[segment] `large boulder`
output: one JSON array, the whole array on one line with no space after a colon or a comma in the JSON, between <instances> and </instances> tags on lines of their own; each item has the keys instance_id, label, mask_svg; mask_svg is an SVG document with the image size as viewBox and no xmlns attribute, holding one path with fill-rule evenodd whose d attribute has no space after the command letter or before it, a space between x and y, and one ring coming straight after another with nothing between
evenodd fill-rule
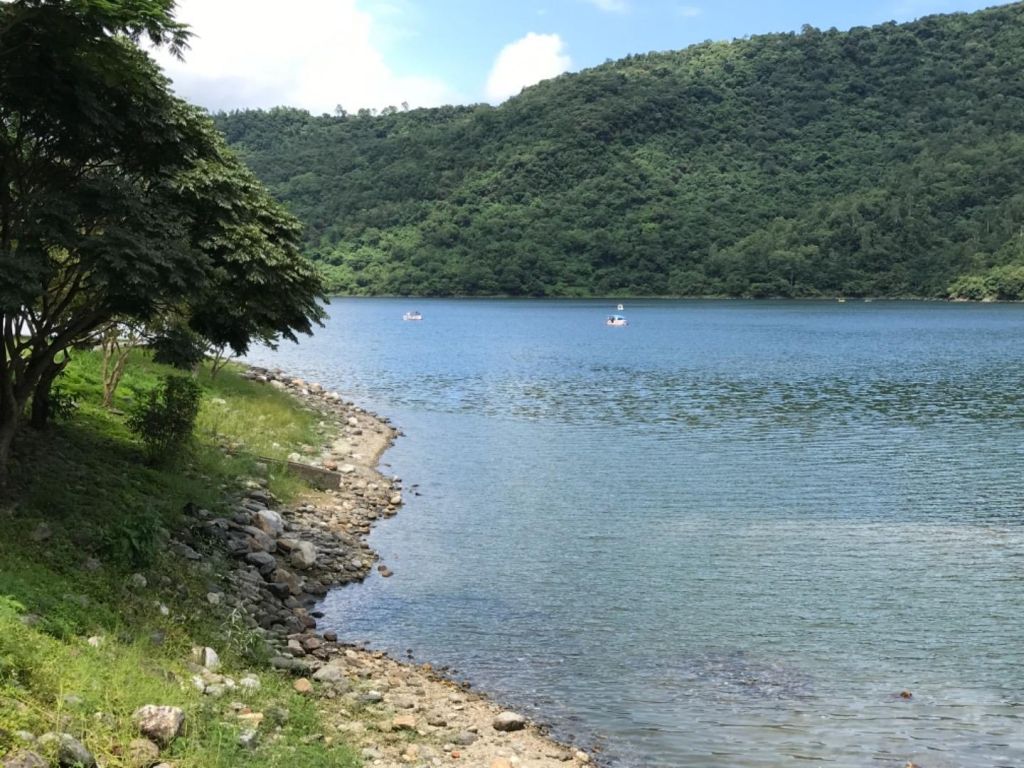
<instances>
[{"instance_id":1,"label":"large boulder","mask_svg":"<svg viewBox=\"0 0 1024 768\"><path fill-rule=\"evenodd\" d=\"M180 735L185 721L185 714L183 710L177 707L150 705L146 705L137 710L134 714L134 719L141 734L162 747L166 747Z\"/></svg>"}]
</instances>

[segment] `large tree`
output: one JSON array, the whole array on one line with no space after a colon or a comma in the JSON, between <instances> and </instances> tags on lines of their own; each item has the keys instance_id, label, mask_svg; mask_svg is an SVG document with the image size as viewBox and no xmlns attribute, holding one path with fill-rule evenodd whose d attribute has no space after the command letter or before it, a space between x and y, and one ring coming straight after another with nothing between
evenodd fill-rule
<instances>
[{"instance_id":1,"label":"large tree","mask_svg":"<svg viewBox=\"0 0 1024 768\"><path fill-rule=\"evenodd\" d=\"M34 396L43 401L73 346L91 340L114 319L148 320L160 314L182 310L212 340L243 350L251 338L266 340L307 331L320 318L318 276L298 255L298 226L241 167L224 146L204 114L173 96L160 70L134 42L141 36L179 52L187 41L187 31L174 20L171 0L15 0L0 3L0 418L0 483L4 481L12 442L27 403ZM214 306L234 313L207 317Z\"/></svg>"}]
</instances>

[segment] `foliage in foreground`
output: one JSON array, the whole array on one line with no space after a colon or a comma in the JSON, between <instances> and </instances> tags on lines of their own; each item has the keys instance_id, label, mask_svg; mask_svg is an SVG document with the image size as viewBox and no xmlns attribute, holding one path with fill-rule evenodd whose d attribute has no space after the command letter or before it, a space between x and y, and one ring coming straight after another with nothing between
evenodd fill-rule
<instances>
[{"instance_id":1,"label":"foliage in foreground","mask_svg":"<svg viewBox=\"0 0 1024 768\"><path fill-rule=\"evenodd\" d=\"M637 55L541 83L497 108L484 105L315 117L298 110L247 111L217 116L217 124L271 191L307 224L307 250L323 264L333 291L345 294L516 295L946 296L953 281L955 294L1024 298L1018 283L999 271L1024 266L1020 245L1024 222L1024 125L1020 73L1024 67L1024 4L1015 3L975 13L928 17L909 24L760 36L729 42L708 42L677 52ZM977 274L984 284L957 279Z\"/></svg>"},{"instance_id":2,"label":"foliage in foreground","mask_svg":"<svg viewBox=\"0 0 1024 768\"><path fill-rule=\"evenodd\" d=\"M240 615L220 615L205 596L219 581L220 563L211 560L192 572L167 551L169 533L181 527L181 510L187 501L216 511L223 502L223 488L231 488L259 471L253 454L289 452L316 440L314 418L280 393L242 379L229 368L213 381L205 370L198 375L203 394L195 447L187 463L172 470L147 466L142 447L130 435L121 417L102 406L101 356L93 352L75 357L59 384L79 405L72 418L43 433L28 432L14 456L10 494L0 505L4 535L0 537L0 757L17 746L16 732L62 730L81 738L111 768L128 765L121 749L136 735L130 717L138 706L155 703L181 706L187 711L187 732L163 756L179 768L225 768L243 765L317 768L357 766L358 758L343 744L325 744L320 737L325 732L314 702L292 693L291 681L261 666L263 650ZM222 655L228 675L255 668L263 686L255 693L234 692L232 698L266 715L263 740L253 752L237 744L244 724L228 714L230 700L205 698L192 687L186 662L193 644L210 644ZM114 406L127 411L171 372L133 352ZM273 492L286 497L298 490L298 480L270 477ZM141 588L129 578L140 571L149 583ZM85 642L91 635L103 638L97 648ZM281 728L278 740L268 738L277 726ZM230 444L235 452L226 455L221 447ZM280 441L276 449L264 441Z\"/></svg>"},{"instance_id":3,"label":"foliage in foreground","mask_svg":"<svg viewBox=\"0 0 1024 768\"><path fill-rule=\"evenodd\" d=\"M243 353L252 341L272 342L307 332L321 319L319 276L299 251L300 228L228 149L203 112L174 96L155 62L133 42L141 36L179 51L190 34L174 17L174 4L168 0L0 0L0 487L5 483L12 441L28 402L33 402L32 424L41 428L49 418L49 392L75 347L92 345L113 327L177 320L215 346Z\"/></svg>"}]
</instances>

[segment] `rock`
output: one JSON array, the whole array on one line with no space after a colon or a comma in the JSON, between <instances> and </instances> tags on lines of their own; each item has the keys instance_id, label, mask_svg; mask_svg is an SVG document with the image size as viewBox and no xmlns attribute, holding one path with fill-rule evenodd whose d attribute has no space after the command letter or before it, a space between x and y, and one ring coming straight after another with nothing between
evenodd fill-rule
<instances>
[{"instance_id":1,"label":"rock","mask_svg":"<svg viewBox=\"0 0 1024 768\"><path fill-rule=\"evenodd\" d=\"M274 571L272 578L274 583L283 584L287 586L289 595L297 596L301 594L303 585L302 580L294 573L284 568L277 567Z\"/></svg>"},{"instance_id":2,"label":"rock","mask_svg":"<svg viewBox=\"0 0 1024 768\"><path fill-rule=\"evenodd\" d=\"M403 500L401 493L393 493L389 499L389 504L396 506L401 505Z\"/></svg>"},{"instance_id":3,"label":"rock","mask_svg":"<svg viewBox=\"0 0 1024 768\"><path fill-rule=\"evenodd\" d=\"M299 659L282 656L278 656L271 659L271 665L273 668L298 674L304 673L309 671L309 666L308 662Z\"/></svg>"},{"instance_id":4,"label":"rock","mask_svg":"<svg viewBox=\"0 0 1024 768\"><path fill-rule=\"evenodd\" d=\"M245 543L248 551L261 553L274 552L277 547L275 538L266 533L258 527L247 525L241 528L248 536Z\"/></svg>"},{"instance_id":5,"label":"rock","mask_svg":"<svg viewBox=\"0 0 1024 768\"><path fill-rule=\"evenodd\" d=\"M104 639L102 636L92 636L87 639L87 644L94 648L98 648L102 646Z\"/></svg>"},{"instance_id":6,"label":"rock","mask_svg":"<svg viewBox=\"0 0 1024 768\"><path fill-rule=\"evenodd\" d=\"M5 756L0 764L0 768L49 768L49 763L39 755L34 752L26 750L18 750Z\"/></svg>"},{"instance_id":7,"label":"rock","mask_svg":"<svg viewBox=\"0 0 1024 768\"><path fill-rule=\"evenodd\" d=\"M53 531L49 524L42 522L35 527L29 537L35 542L40 543L48 541L53 535Z\"/></svg>"},{"instance_id":8,"label":"rock","mask_svg":"<svg viewBox=\"0 0 1024 768\"><path fill-rule=\"evenodd\" d=\"M410 696L394 696L390 702L395 709L414 709L416 706L416 700Z\"/></svg>"},{"instance_id":9,"label":"rock","mask_svg":"<svg viewBox=\"0 0 1024 768\"><path fill-rule=\"evenodd\" d=\"M126 585L130 590L137 591L145 589L148 585L148 581L144 575L140 573L134 573L127 580Z\"/></svg>"},{"instance_id":10,"label":"rock","mask_svg":"<svg viewBox=\"0 0 1024 768\"><path fill-rule=\"evenodd\" d=\"M37 742L40 747L45 747L52 744L56 744L57 763L63 768L95 768L96 764L95 758L83 744L69 734L63 733L46 733Z\"/></svg>"},{"instance_id":11,"label":"rock","mask_svg":"<svg viewBox=\"0 0 1024 768\"><path fill-rule=\"evenodd\" d=\"M427 722L429 726L436 727L444 727L448 724L446 718L442 715L435 713L428 718Z\"/></svg>"},{"instance_id":12,"label":"rock","mask_svg":"<svg viewBox=\"0 0 1024 768\"><path fill-rule=\"evenodd\" d=\"M322 634L324 639L329 642L333 642L337 641L337 633L333 631L326 631Z\"/></svg>"},{"instance_id":13,"label":"rock","mask_svg":"<svg viewBox=\"0 0 1024 768\"><path fill-rule=\"evenodd\" d=\"M292 565L301 570L309 569L315 565L317 558L317 554L316 549L312 543L305 541L299 541L291 554L290 558Z\"/></svg>"},{"instance_id":14,"label":"rock","mask_svg":"<svg viewBox=\"0 0 1024 768\"><path fill-rule=\"evenodd\" d=\"M256 551L246 555L245 560L262 571L273 569L276 564L276 559L270 554L264 551Z\"/></svg>"},{"instance_id":15,"label":"rock","mask_svg":"<svg viewBox=\"0 0 1024 768\"><path fill-rule=\"evenodd\" d=\"M215 592L208 592L206 596L207 601L210 605L215 606L220 605L222 598L222 594Z\"/></svg>"},{"instance_id":16,"label":"rock","mask_svg":"<svg viewBox=\"0 0 1024 768\"><path fill-rule=\"evenodd\" d=\"M258 677L251 675L247 675L239 680L239 685L243 690L250 691L258 691L261 687L261 683Z\"/></svg>"},{"instance_id":17,"label":"rock","mask_svg":"<svg viewBox=\"0 0 1024 768\"><path fill-rule=\"evenodd\" d=\"M268 509L261 509L256 512L254 518L255 526L259 528L268 535L276 537L281 535L284 531L284 523L280 514L275 511Z\"/></svg>"},{"instance_id":18,"label":"rock","mask_svg":"<svg viewBox=\"0 0 1024 768\"><path fill-rule=\"evenodd\" d=\"M254 729L246 729L238 736L238 743L242 748L252 750L258 746L258 732Z\"/></svg>"},{"instance_id":19,"label":"rock","mask_svg":"<svg viewBox=\"0 0 1024 768\"><path fill-rule=\"evenodd\" d=\"M215 671L220 668L221 663L218 655L212 648L206 647L193 647L192 654L194 662L211 671Z\"/></svg>"},{"instance_id":20,"label":"rock","mask_svg":"<svg viewBox=\"0 0 1024 768\"><path fill-rule=\"evenodd\" d=\"M506 732L518 731L526 727L526 718L519 714L511 711L504 711L495 718L492 724L495 730Z\"/></svg>"},{"instance_id":21,"label":"rock","mask_svg":"<svg viewBox=\"0 0 1024 768\"><path fill-rule=\"evenodd\" d=\"M413 714L395 716L391 722L392 728L396 730L415 730L416 724L416 720Z\"/></svg>"},{"instance_id":22,"label":"rock","mask_svg":"<svg viewBox=\"0 0 1024 768\"><path fill-rule=\"evenodd\" d=\"M490 762L489 768L513 768L511 762L507 759L503 757L496 757Z\"/></svg>"},{"instance_id":23,"label":"rock","mask_svg":"<svg viewBox=\"0 0 1024 768\"><path fill-rule=\"evenodd\" d=\"M344 464L339 467L337 471L341 474L345 475L349 475L355 473L356 469L355 465L349 464Z\"/></svg>"},{"instance_id":24,"label":"rock","mask_svg":"<svg viewBox=\"0 0 1024 768\"><path fill-rule=\"evenodd\" d=\"M574 754L575 759L579 762L585 764L589 763L591 758L588 754L582 751L576 751Z\"/></svg>"},{"instance_id":25,"label":"rock","mask_svg":"<svg viewBox=\"0 0 1024 768\"><path fill-rule=\"evenodd\" d=\"M371 690L362 694L358 697L358 701L363 704L374 704L381 703L384 698L381 692L375 690Z\"/></svg>"},{"instance_id":26,"label":"rock","mask_svg":"<svg viewBox=\"0 0 1024 768\"><path fill-rule=\"evenodd\" d=\"M293 688L299 695L311 695L313 692L313 687L310 681L306 678L300 678L293 683Z\"/></svg>"},{"instance_id":27,"label":"rock","mask_svg":"<svg viewBox=\"0 0 1024 768\"><path fill-rule=\"evenodd\" d=\"M160 750L158 746L147 739L135 739L130 742L127 748L125 755L128 765L134 768L148 768L158 762Z\"/></svg>"},{"instance_id":28,"label":"rock","mask_svg":"<svg viewBox=\"0 0 1024 768\"><path fill-rule=\"evenodd\" d=\"M147 705L137 710L134 714L135 721L141 734L163 747L167 747L181 732L185 719L185 712L178 707Z\"/></svg>"},{"instance_id":29,"label":"rock","mask_svg":"<svg viewBox=\"0 0 1024 768\"><path fill-rule=\"evenodd\" d=\"M377 569L383 578L389 578L393 576L393 572L387 565L381 564Z\"/></svg>"},{"instance_id":30,"label":"rock","mask_svg":"<svg viewBox=\"0 0 1024 768\"><path fill-rule=\"evenodd\" d=\"M461 746L469 746L476 742L480 737L474 732L467 730L462 730L453 739L454 743Z\"/></svg>"},{"instance_id":31,"label":"rock","mask_svg":"<svg viewBox=\"0 0 1024 768\"><path fill-rule=\"evenodd\" d=\"M291 452L287 457L287 461L291 463L301 463L302 457L298 452Z\"/></svg>"},{"instance_id":32,"label":"rock","mask_svg":"<svg viewBox=\"0 0 1024 768\"><path fill-rule=\"evenodd\" d=\"M322 667L313 675L313 679L319 682L332 683L347 683L348 679L345 672L346 664L341 660L335 660Z\"/></svg>"}]
</instances>

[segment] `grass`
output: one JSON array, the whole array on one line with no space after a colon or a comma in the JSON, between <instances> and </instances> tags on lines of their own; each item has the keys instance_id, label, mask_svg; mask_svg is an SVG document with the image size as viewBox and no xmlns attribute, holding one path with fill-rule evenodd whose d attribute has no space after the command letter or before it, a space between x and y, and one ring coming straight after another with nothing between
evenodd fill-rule
<instances>
[{"instance_id":1,"label":"grass","mask_svg":"<svg viewBox=\"0 0 1024 768\"><path fill-rule=\"evenodd\" d=\"M110 768L130 765L124 750L136 734L131 715L142 704L180 705L187 713L187 733L160 756L180 768L251 765L308 768L359 766L359 759L347 745L326 741L316 702L293 693L291 680L260 665L262 647L239 617L218 613L205 598L224 570L216 559L189 569L166 551L170 534L181 527L186 502L219 511L232 490L264 473L273 493L288 499L305 489L300 480L261 466L258 457L281 458L321 441L317 418L283 393L247 380L229 367L212 380L205 370L197 377L205 393L195 439L187 457L169 466L147 466L142 445L126 430L123 413L171 371L136 351L131 359L112 412L101 407L100 358L92 352L78 355L57 385L78 404L71 419L39 434L26 429L16 444L9 497L0 502L0 711L0 757L21 745L15 732L65 731L79 738ZM220 699L203 696L192 684L188 663L193 645L214 646L224 662L224 673L236 678L254 669L262 683L258 691L243 694L239 688ZM259 729L261 737L256 749L241 748L237 737L244 727L231 707L236 702L263 714L288 711L287 721L267 716ZM129 580L136 572L145 575L145 588ZM90 637L103 638L96 648L87 641Z\"/></svg>"}]
</instances>

